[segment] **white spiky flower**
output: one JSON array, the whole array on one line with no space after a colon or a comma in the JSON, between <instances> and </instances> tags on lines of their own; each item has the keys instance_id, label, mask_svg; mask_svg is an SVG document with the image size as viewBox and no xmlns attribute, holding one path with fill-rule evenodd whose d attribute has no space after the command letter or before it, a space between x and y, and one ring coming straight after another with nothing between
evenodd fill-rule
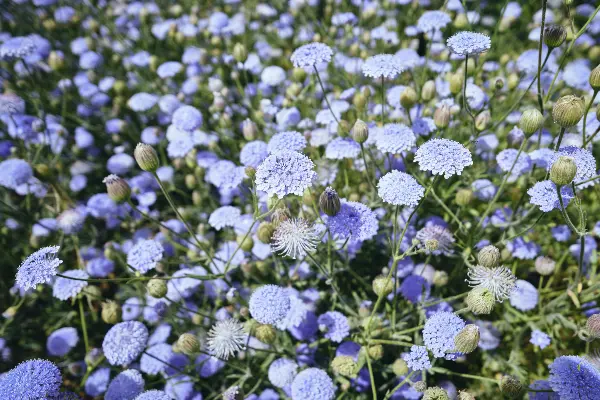
<instances>
[{"instance_id":1,"label":"white spiky flower","mask_svg":"<svg viewBox=\"0 0 600 400\"><path fill-rule=\"evenodd\" d=\"M471 287L483 287L491 292L497 302L502 302L509 297L515 286L516 278L509 268L503 266L491 268L484 267L480 265L476 265L475 267L470 267L468 271L468 277L467 281Z\"/></svg>"},{"instance_id":2,"label":"white spiky flower","mask_svg":"<svg viewBox=\"0 0 600 400\"><path fill-rule=\"evenodd\" d=\"M238 321L232 318L219 321L214 324L208 334L208 346L211 353L219 359L227 360L238 351L245 349L245 344L248 336L244 331L243 325Z\"/></svg>"},{"instance_id":3,"label":"white spiky flower","mask_svg":"<svg viewBox=\"0 0 600 400\"><path fill-rule=\"evenodd\" d=\"M317 235L313 226L303 219L298 218L296 219L290 219L282 221L274 233L272 240L272 247L274 251L292 258L302 258L308 253L315 251L318 240Z\"/></svg>"}]
</instances>

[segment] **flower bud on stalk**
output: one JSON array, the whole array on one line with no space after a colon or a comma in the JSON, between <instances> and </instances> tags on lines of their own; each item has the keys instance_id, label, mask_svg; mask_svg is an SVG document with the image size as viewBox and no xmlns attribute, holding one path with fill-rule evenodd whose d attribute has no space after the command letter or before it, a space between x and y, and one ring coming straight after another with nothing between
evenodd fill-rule
<instances>
[{"instance_id":1,"label":"flower bud on stalk","mask_svg":"<svg viewBox=\"0 0 600 400\"><path fill-rule=\"evenodd\" d=\"M148 281L147 288L149 295L155 298L162 298L166 295L168 290L167 285L165 281L161 279L152 279Z\"/></svg>"},{"instance_id":2,"label":"flower bud on stalk","mask_svg":"<svg viewBox=\"0 0 600 400\"><path fill-rule=\"evenodd\" d=\"M393 373L397 376L403 376L407 374L409 370L408 366L405 360L398 358L400 359L396 359L392 365L392 369Z\"/></svg>"},{"instance_id":3,"label":"flower bud on stalk","mask_svg":"<svg viewBox=\"0 0 600 400\"><path fill-rule=\"evenodd\" d=\"M575 177L577 172L577 167L575 163L574 158L569 156L560 156L553 164L550 170L550 180L558 186L562 186L567 185L571 183Z\"/></svg>"},{"instance_id":4,"label":"flower bud on stalk","mask_svg":"<svg viewBox=\"0 0 600 400\"><path fill-rule=\"evenodd\" d=\"M434 113L434 122L437 128L441 129L446 128L449 124L451 112L450 114L450 108L445 104L440 107L436 108L435 112Z\"/></svg>"},{"instance_id":5,"label":"flower bud on stalk","mask_svg":"<svg viewBox=\"0 0 600 400\"><path fill-rule=\"evenodd\" d=\"M425 390L422 400L449 400L450 398L447 393L446 391L439 387L432 387Z\"/></svg>"},{"instance_id":6,"label":"flower bud on stalk","mask_svg":"<svg viewBox=\"0 0 600 400\"><path fill-rule=\"evenodd\" d=\"M478 326L473 324L468 324L458 333L454 339L455 349L459 352L467 354L473 352L477 347L479 343L480 336L480 332Z\"/></svg>"},{"instance_id":7,"label":"flower bud on stalk","mask_svg":"<svg viewBox=\"0 0 600 400\"><path fill-rule=\"evenodd\" d=\"M547 276L552 274L555 269L556 263L552 258L541 256L536 258L534 265L536 270L540 275Z\"/></svg>"},{"instance_id":8,"label":"flower bud on stalk","mask_svg":"<svg viewBox=\"0 0 600 400\"><path fill-rule=\"evenodd\" d=\"M600 314L592 314L588 319L586 323L586 328L588 332L592 337L596 338L600 338Z\"/></svg>"},{"instance_id":9,"label":"flower bud on stalk","mask_svg":"<svg viewBox=\"0 0 600 400\"><path fill-rule=\"evenodd\" d=\"M356 376L355 369L356 371L357 364L351 356L345 356L337 356L332 360L331 365L332 370L337 374L351 378Z\"/></svg>"},{"instance_id":10,"label":"flower bud on stalk","mask_svg":"<svg viewBox=\"0 0 600 400\"><path fill-rule=\"evenodd\" d=\"M235 60L238 62L242 63L246 61L248 54L246 49L244 45L240 43L236 43L234 46L232 54Z\"/></svg>"},{"instance_id":11,"label":"flower bud on stalk","mask_svg":"<svg viewBox=\"0 0 600 400\"><path fill-rule=\"evenodd\" d=\"M320 196L319 201L319 205L322 212L329 216L334 216L338 214L341 208L340 198L336 191L332 187L327 187Z\"/></svg>"},{"instance_id":12,"label":"flower bud on stalk","mask_svg":"<svg viewBox=\"0 0 600 400\"><path fill-rule=\"evenodd\" d=\"M368 138L369 134L369 130L367 124L363 121L359 119L358 118L355 123L352 130L352 136L353 140L360 144L365 143Z\"/></svg>"},{"instance_id":13,"label":"flower bud on stalk","mask_svg":"<svg viewBox=\"0 0 600 400\"><path fill-rule=\"evenodd\" d=\"M543 122L543 116L538 109L533 108L527 110L523 112L519 121L519 128L528 136L533 134L538 131L541 127Z\"/></svg>"},{"instance_id":14,"label":"flower bud on stalk","mask_svg":"<svg viewBox=\"0 0 600 400\"><path fill-rule=\"evenodd\" d=\"M401 106L407 110L408 110L414 106L418 100L418 96L415 90L411 87L406 87L403 91L400 96L400 102Z\"/></svg>"},{"instance_id":15,"label":"flower bud on stalk","mask_svg":"<svg viewBox=\"0 0 600 400\"><path fill-rule=\"evenodd\" d=\"M147 144L142 143L138 143L134 151L134 157L139 166L142 170L150 172L154 172L158 169L159 165L159 161L158 156L156 152L153 147Z\"/></svg>"},{"instance_id":16,"label":"flower bud on stalk","mask_svg":"<svg viewBox=\"0 0 600 400\"><path fill-rule=\"evenodd\" d=\"M131 189L128 183L123 179L116 175L112 174L103 179L103 183L106 184L108 196L117 203L122 203L128 201L130 197L131 193Z\"/></svg>"},{"instance_id":17,"label":"flower bud on stalk","mask_svg":"<svg viewBox=\"0 0 600 400\"><path fill-rule=\"evenodd\" d=\"M393 279L389 279L385 276L381 275L376 277L373 281L372 286L373 286L373 290L377 296L386 296L392 292L393 288Z\"/></svg>"},{"instance_id":18,"label":"flower bud on stalk","mask_svg":"<svg viewBox=\"0 0 600 400\"><path fill-rule=\"evenodd\" d=\"M482 266L488 268L492 268L497 266L499 262L500 258L500 252L498 248L492 245L488 245L483 247L478 254L478 263Z\"/></svg>"},{"instance_id":19,"label":"flower bud on stalk","mask_svg":"<svg viewBox=\"0 0 600 400\"><path fill-rule=\"evenodd\" d=\"M550 48L555 48L561 46L564 42L567 36L567 30L561 25L547 25L544 30L543 40L546 45Z\"/></svg>"},{"instance_id":20,"label":"flower bud on stalk","mask_svg":"<svg viewBox=\"0 0 600 400\"><path fill-rule=\"evenodd\" d=\"M432 100L435 96L436 92L436 88L435 83L432 79L424 83L421 93L421 96L424 101L428 101Z\"/></svg>"},{"instance_id":21,"label":"flower bud on stalk","mask_svg":"<svg viewBox=\"0 0 600 400\"><path fill-rule=\"evenodd\" d=\"M276 338L277 334L275 328L271 325L265 324L261 324L256 327L255 332L256 338L263 343L270 344L274 342Z\"/></svg>"},{"instance_id":22,"label":"flower bud on stalk","mask_svg":"<svg viewBox=\"0 0 600 400\"><path fill-rule=\"evenodd\" d=\"M473 314L478 315L486 315L491 313L495 305L494 295L486 288L479 287L471 290L468 294L466 300L466 304L468 308Z\"/></svg>"},{"instance_id":23,"label":"flower bud on stalk","mask_svg":"<svg viewBox=\"0 0 600 400\"><path fill-rule=\"evenodd\" d=\"M589 82L592 88L596 91L600 90L600 65L598 65L591 71L589 79Z\"/></svg>"},{"instance_id":24,"label":"flower bud on stalk","mask_svg":"<svg viewBox=\"0 0 600 400\"><path fill-rule=\"evenodd\" d=\"M575 126L582 118L584 113L585 107L583 99L572 95L568 95L562 97L557 100L553 107L552 114L555 123L564 128Z\"/></svg>"},{"instance_id":25,"label":"flower bud on stalk","mask_svg":"<svg viewBox=\"0 0 600 400\"><path fill-rule=\"evenodd\" d=\"M516 377L509 375L504 375L500 382L500 389L502 393L506 395L510 398L517 398L521 393L523 389L523 385Z\"/></svg>"},{"instance_id":26,"label":"flower bud on stalk","mask_svg":"<svg viewBox=\"0 0 600 400\"><path fill-rule=\"evenodd\" d=\"M102 319L105 323L114 325L120 321L122 312L121 308L118 303L111 301L107 301L109 302L102 303L102 307L101 316Z\"/></svg>"},{"instance_id":27,"label":"flower bud on stalk","mask_svg":"<svg viewBox=\"0 0 600 400\"><path fill-rule=\"evenodd\" d=\"M176 344L179 351L184 354L189 355L194 355L200 351L200 344L198 340L195 335L188 333L183 333L178 339Z\"/></svg>"}]
</instances>

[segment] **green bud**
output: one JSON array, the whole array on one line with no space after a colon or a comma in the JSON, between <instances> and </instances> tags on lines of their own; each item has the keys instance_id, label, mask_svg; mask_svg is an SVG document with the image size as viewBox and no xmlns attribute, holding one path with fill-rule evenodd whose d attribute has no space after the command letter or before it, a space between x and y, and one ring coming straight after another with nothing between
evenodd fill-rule
<instances>
[{"instance_id":1,"label":"green bud","mask_svg":"<svg viewBox=\"0 0 600 400\"><path fill-rule=\"evenodd\" d=\"M536 270L540 275L544 276L548 276L552 274L555 269L556 263L551 257L540 256L536 258L534 265Z\"/></svg>"},{"instance_id":2,"label":"green bud","mask_svg":"<svg viewBox=\"0 0 600 400\"><path fill-rule=\"evenodd\" d=\"M454 95L461 93L462 89L463 89L464 79L463 75L459 73L456 73L450 76L450 92Z\"/></svg>"},{"instance_id":3,"label":"green bud","mask_svg":"<svg viewBox=\"0 0 600 400\"><path fill-rule=\"evenodd\" d=\"M340 198L336 191L332 187L327 187L321 194L319 198L319 205L322 212L329 216L334 216L338 214L341 208Z\"/></svg>"},{"instance_id":4,"label":"green bud","mask_svg":"<svg viewBox=\"0 0 600 400\"><path fill-rule=\"evenodd\" d=\"M511 398L518 398L523 390L523 386L521 382L516 377L509 375L504 375L500 382L500 389L502 393Z\"/></svg>"},{"instance_id":5,"label":"green bud","mask_svg":"<svg viewBox=\"0 0 600 400\"><path fill-rule=\"evenodd\" d=\"M165 281L161 279L150 279L146 285L149 295L155 298L162 298L166 295L168 290L167 285Z\"/></svg>"},{"instance_id":6,"label":"green bud","mask_svg":"<svg viewBox=\"0 0 600 400\"><path fill-rule=\"evenodd\" d=\"M582 119L585 108L584 101L579 97L571 95L567 95L560 98L556 101L553 107L552 114L555 123L564 128L575 126Z\"/></svg>"},{"instance_id":7,"label":"green bud","mask_svg":"<svg viewBox=\"0 0 600 400\"><path fill-rule=\"evenodd\" d=\"M485 110L477 115L475 119L475 125L476 129L480 132L484 131L488 127L491 120L491 115L489 111Z\"/></svg>"},{"instance_id":8,"label":"green bud","mask_svg":"<svg viewBox=\"0 0 600 400\"><path fill-rule=\"evenodd\" d=\"M588 332L592 337L596 338L600 338L600 314L592 314L588 319L586 323L586 328Z\"/></svg>"},{"instance_id":9,"label":"green bud","mask_svg":"<svg viewBox=\"0 0 600 400\"><path fill-rule=\"evenodd\" d=\"M356 376L356 372L357 364L352 357L348 356L336 356L331 363L331 368L335 373L346 377L353 378Z\"/></svg>"},{"instance_id":10,"label":"green bud","mask_svg":"<svg viewBox=\"0 0 600 400\"><path fill-rule=\"evenodd\" d=\"M477 348L480 337L479 327L473 324L468 324L455 336L454 341L455 345L455 349L459 352L467 354L473 352Z\"/></svg>"},{"instance_id":11,"label":"green bud","mask_svg":"<svg viewBox=\"0 0 600 400\"><path fill-rule=\"evenodd\" d=\"M265 324L261 324L256 327L255 331L255 335L258 340L266 344L270 344L274 342L276 338L277 334L275 328L271 325Z\"/></svg>"},{"instance_id":12,"label":"green bud","mask_svg":"<svg viewBox=\"0 0 600 400\"><path fill-rule=\"evenodd\" d=\"M134 157L139 166L142 170L150 172L154 172L158 169L159 165L159 159L157 154L154 148L147 144L142 143L138 143L134 151Z\"/></svg>"},{"instance_id":13,"label":"green bud","mask_svg":"<svg viewBox=\"0 0 600 400\"><path fill-rule=\"evenodd\" d=\"M598 65L591 71L589 79L589 82L592 88L596 91L600 90L600 65Z\"/></svg>"},{"instance_id":14,"label":"green bud","mask_svg":"<svg viewBox=\"0 0 600 400\"><path fill-rule=\"evenodd\" d=\"M446 285L448 283L449 277L447 272L442 270L437 270L434 272L433 283L436 287L442 287Z\"/></svg>"},{"instance_id":15,"label":"green bud","mask_svg":"<svg viewBox=\"0 0 600 400\"><path fill-rule=\"evenodd\" d=\"M112 301L108 301L103 303L102 304L101 318L105 323L113 325L119 322L121 319L122 310L118 303Z\"/></svg>"},{"instance_id":16,"label":"green bud","mask_svg":"<svg viewBox=\"0 0 600 400\"><path fill-rule=\"evenodd\" d=\"M427 389L424 393L422 400L448 400L450 399L446 391L439 387L432 387Z\"/></svg>"},{"instance_id":17,"label":"green bud","mask_svg":"<svg viewBox=\"0 0 600 400\"><path fill-rule=\"evenodd\" d=\"M103 183L106 184L108 196L117 203L122 203L128 201L130 198L131 193L131 189L128 183L123 179L116 175L112 174L103 179Z\"/></svg>"},{"instance_id":18,"label":"green bud","mask_svg":"<svg viewBox=\"0 0 600 400\"><path fill-rule=\"evenodd\" d=\"M492 245L487 245L480 250L477 257L479 265L483 266L487 268L493 268L497 266L500 260L500 252L498 248Z\"/></svg>"},{"instance_id":19,"label":"green bud","mask_svg":"<svg viewBox=\"0 0 600 400\"><path fill-rule=\"evenodd\" d=\"M408 110L414 106L418 100L418 96L416 92L413 88L409 86L404 89L400 96L400 102L401 106L407 110Z\"/></svg>"},{"instance_id":20,"label":"green bud","mask_svg":"<svg viewBox=\"0 0 600 400\"><path fill-rule=\"evenodd\" d=\"M387 277L382 275L375 277L372 283L373 290L378 297L385 296L389 295L393 290L394 285L393 283L393 279Z\"/></svg>"},{"instance_id":21,"label":"green bud","mask_svg":"<svg viewBox=\"0 0 600 400\"><path fill-rule=\"evenodd\" d=\"M558 187L570 184L576 176L577 170L577 165L576 165L573 157L567 156L560 156L552 165L550 172L550 177L551 181L555 183Z\"/></svg>"},{"instance_id":22,"label":"green bud","mask_svg":"<svg viewBox=\"0 0 600 400\"><path fill-rule=\"evenodd\" d=\"M435 83L432 79L424 83L421 93L421 96L424 101L428 101L432 100L435 96L436 92L436 88Z\"/></svg>"},{"instance_id":23,"label":"green bud","mask_svg":"<svg viewBox=\"0 0 600 400\"><path fill-rule=\"evenodd\" d=\"M469 189L464 189L464 188L458 190L455 196L455 200L456 204L462 207L469 205L474 198L473 190Z\"/></svg>"},{"instance_id":24,"label":"green bud","mask_svg":"<svg viewBox=\"0 0 600 400\"><path fill-rule=\"evenodd\" d=\"M468 308L473 314L478 315L486 315L491 313L495 305L495 299L493 294L486 288L479 287L471 290L468 294L466 300L466 304Z\"/></svg>"},{"instance_id":25,"label":"green bud","mask_svg":"<svg viewBox=\"0 0 600 400\"><path fill-rule=\"evenodd\" d=\"M251 236L249 235L245 238L244 235L240 235L236 237L236 241L240 247L243 251L248 252L252 251L253 245L254 247L254 242Z\"/></svg>"},{"instance_id":26,"label":"green bud","mask_svg":"<svg viewBox=\"0 0 600 400\"><path fill-rule=\"evenodd\" d=\"M381 359L384 355L384 353L383 346L378 344L379 345L373 345L368 348L368 353L371 358L376 361Z\"/></svg>"},{"instance_id":27,"label":"green bud","mask_svg":"<svg viewBox=\"0 0 600 400\"><path fill-rule=\"evenodd\" d=\"M233 56L236 61L242 63L246 61L248 54L246 49L244 45L240 43L236 43L234 46L233 51Z\"/></svg>"},{"instance_id":28,"label":"green bud","mask_svg":"<svg viewBox=\"0 0 600 400\"><path fill-rule=\"evenodd\" d=\"M392 370L395 375L398 376L404 376L408 373L409 369L407 363L402 359L400 358L395 360L392 366Z\"/></svg>"},{"instance_id":29,"label":"green bud","mask_svg":"<svg viewBox=\"0 0 600 400\"><path fill-rule=\"evenodd\" d=\"M177 341L177 349L182 353L188 355L194 355L200 351L200 344L196 336L192 334L188 333L184 333L180 335Z\"/></svg>"},{"instance_id":30,"label":"green bud","mask_svg":"<svg viewBox=\"0 0 600 400\"><path fill-rule=\"evenodd\" d=\"M353 140L360 144L365 143L368 138L369 134L369 130L367 124L363 121L359 119L357 119L352 129L352 136Z\"/></svg>"},{"instance_id":31,"label":"green bud","mask_svg":"<svg viewBox=\"0 0 600 400\"><path fill-rule=\"evenodd\" d=\"M450 108L445 104L440 107L436 108L433 119L435 124L437 128L441 129L446 128L449 124L451 115Z\"/></svg>"},{"instance_id":32,"label":"green bud","mask_svg":"<svg viewBox=\"0 0 600 400\"><path fill-rule=\"evenodd\" d=\"M550 48L554 48L558 47L563 44L567 36L567 30L561 25L547 25L544 30L543 40L546 45Z\"/></svg>"},{"instance_id":33,"label":"green bud","mask_svg":"<svg viewBox=\"0 0 600 400\"><path fill-rule=\"evenodd\" d=\"M519 128L528 136L533 134L538 131L541 127L543 123L543 116L539 110L535 108L531 108L523 112L519 121Z\"/></svg>"},{"instance_id":34,"label":"green bud","mask_svg":"<svg viewBox=\"0 0 600 400\"><path fill-rule=\"evenodd\" d=\"M457 400L475 400L475 398L471 393L464 391L459 391L458 395L456 399Z\"/></svg>"},{"instance_id":35,"label":"green bud","mask_svg":"<svg viewBox=\"0 0 600 400\"><path fill-rule=\"evenodd\" d=\"M261 223L260 224L257 231L257 236L258 238L262 243L269 244L271 243L271 239L274 233L275 229L272 223L266 221Z\"/></svg>"}]
</instances>

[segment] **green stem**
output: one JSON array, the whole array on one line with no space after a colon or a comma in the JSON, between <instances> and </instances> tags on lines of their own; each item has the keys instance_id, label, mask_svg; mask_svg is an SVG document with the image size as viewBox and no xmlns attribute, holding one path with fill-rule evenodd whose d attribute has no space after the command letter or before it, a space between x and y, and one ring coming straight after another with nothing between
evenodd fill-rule
<instances>
[{"instance_id":1,"label":"green stem","mask_svg":"<svg viewBox=\"0 0 600 400\"><path fill-rule=\"evenodd\" d=\"M86 320L85 318L83 304L82 298L80 297L78 303L79 301L79 307L80 317L82 328L84 340L86 354L88 353L90 349L88 336Z\"/></svg>"},{"instance_id":2,"label":"green stem","mask_svg":"<svg viewBox=\"0 0 600 400\"><path fill-rule=\"evenodd\" d=\"M561 126L560 132L558 137L557 142L554 149L555 152L559 150L560 149L560 145L562 142L566 128L562 127Z\"/></svg>"},{"instance_id":3,"label":"green stem","mask_svg":"<svg viewBox=\"0 0 600 400\"><path fill-rule=\"evenodd\" d=\"M366 351L365 353L370 378L370 379L373 398L375 400L377 400L377 386L376 386L373 372L371 363L371 359L368 353L368 351Z\"/></svg>"},{"instance_id":4,"label":"green stem","mask_svg":"<svg viewBox=\"0 0 600 400\"><path fill-rule=\"evenodd\" d=\"M541 84L542 57L543 47L544 42L543 41L544 34L546 13L547 5L547 0L542 0L542 12L541 27L539 43L538 63L537 86L538 90L537 91L538 100L540 111L543 115L544 111L543 110L543 104Z\"/></svg>"},{"instance_id":5,"label":"green stem","mask_svg":"<svg viewBox=\"0 0 600 400\"><path fill-rule=\"evenodd\" d=\"M563 203L562 195L560 189L561 188L557 185L556 184L556 189L558 197L561 212L565 221L569 227L575 234L580 235L580 234L579 230L575 227L567 213Z\"/></svg>"},{"instance_id":6,"label":"green stem","mask_svg":"<svg viewBox=\"0 0 600 400\"><path fill-rule=\"evenodd\" d=\"M314 70L323 93L323 96L330 111L336 122L339 124L340 121L339 121L332 108L327 97L325 89L316 66L313 66Z\"/></svg>"},{"instance_id":7,"label":"green stem","mask_svg":"<svg viewBox=\"0 0 600 400\"><path fill-rule=\"evenodd\" d=\"M586 127L587 117L590 109L598 93L598 89L594 89L592 97L589 103L588 104L583 117L583 122L582 141L583 143L582 148L584 148L586 143Z\"/></svg>"},{"instance_id":8,"label":"green stem","mask_svg":"<svg viewBox=\"0 0 600 400\"><path fill-rule=\"evenodd\" d=\"M479 376L476 375L466 374L454 372L444 368L435 367L430 369L431 372L440 373L442 374L458 376L466 378L478 380L495 383L497 384L498 382L496 379Z\"/></svg>"},{"instance_id":9,"label":"green stem","mask_svg":"<svg viewBox=\"0 0 600 400\"><path fill-rule=\"evenodd\" d=\"M405 384L409 381L412 376L413 375L414 375L416 371L412 371L407 375L403 381L402 381L390 391L387 393L384 399L385 400L387 400L392 397L391 396Z\"/></svg>"}]
</instances>

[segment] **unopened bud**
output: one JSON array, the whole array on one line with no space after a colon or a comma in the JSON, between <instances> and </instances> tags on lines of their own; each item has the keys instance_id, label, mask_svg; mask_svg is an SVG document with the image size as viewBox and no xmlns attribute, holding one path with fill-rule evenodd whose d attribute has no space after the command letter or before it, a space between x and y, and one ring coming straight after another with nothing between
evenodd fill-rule
<instances>
[{"instance_id":1,"label":"unopened bud","mask_svg":"<svg viewBox=\"0 0 600 400\"><path fill-rule=\"evenodd\" d=\"M355 123L352 129L352 136L353 140L360 144L364 143L368 139L369 133L368 125L363 121L359 119L355 122Z\"/></svg>"},{"instance_id":2,"label":"unopened bud","mask_svg":"<svg viewBox=\"0 0 600 400\"><path fill-rule=\"evenodd\" d=\"M479 343L480 336L480 332L478 326L473 324L468 324L456 335L454 339L455 349L459 352L467 354L473 352L477 347Z\"/></svg>"},{"instance_id":3,"label":"unopened bud","mask_svg":"<svg viewBox=\"0 0 600 400\"><path fill-rule=\"evenodd\" d=\"M167 285L164 280L160 279L150 279L147 285L148 294L155 298L162 298L167 295L168 290Z\"/></svg>"},{"instance_id":4,"label":"unopened bud","mask_svg":"<svg viewBox=\"0 0 600 400\"><path fill-rule=\"evenodd\" d=\"M434 113L434 122L437 128L441 129L446 128L449 124L451 114L450 109L447 104L444 104L440 107L436 108L436 109Z\"/></svg>"},{"instance_id":5,"label":"unopened bud","mask_svg":"<svg viewBox=\"0 0 600 400\"><path fill-rule=\"evenodd\" d=\"M450 78L450 92L454 95L455 95L461 92L463 88L464 81L464 77L459 73L454 73Z\"/></svg>"},{"instance_id":6,"label":"unopened bud","mask_svg":"<svg viewBox=\"0 0 600 400\"><path fill-rule=\"evenodd\" d=\"M487 289L482 287L478 287L471 290L468 294L465 302L468 308L473 314L478 315L486 315L491 313L495 305L495 299L493 294Z\"/></svg>"},{"instance_id":7,"label":"unopened bud","mask_svg":"<svg viewBox=\"0 0 600 400\"><path fill-rule=\"evenodd\" d=\"M567 185L571 183L575 177L577 172L577 166L575 162L573 157L567 156L560 156L552 165L550 171L550 180L558 186L562 186Z\"/></svg>"},{"instance_id":8,"label":"unopened bud","mask_svg":"<svg viewBox=\"0 0 600 400\"><path fill-rule=\"evenodd\" d=\"M433 283L436 287L440 287L444 286L448 283L449 277L447 272L442 270L436 270L434 273L433 279Z\"/></svg>"},{"instance_id":9,"label":"unopened bud","mask_svg":"<svg viewBox=\"0 0 600 400\"><path fill-rule=\"evenodd\" d=\"M446 391L439 387L431 387L426 390L425 391L422 400L448 400L450 399Z\"/></svg>"},{"instance_id":10,"label":"unopened bud","mask_svg":"<svg viewBox=\"0 0 600 400\"><path fill-rule=\"evenodd\" d=\"M474 198L474 194L472 190L470 189L463 188L458 190L455 196L455 200L456 204L462 207L467 206Z\"/></svg>"},{"instance_id":11,"label":"unopened bud","mask_svg":"<svg viewBox=\"0 0 600 400\"><path fill-rule=\"evenodd\" d=\"M372 359L376 361L381 359L383 357L384 353L383 346L378 344L377 345L373 345L368 348L368 354Z\"/></svg>"},{"instance_id":12,"label":"unopened bud","mask_svg":"<svg viewBox=\"0 0 600 400\"><path fill-rule=\"evenodd\" d=\"M265 324L261 324L256 327L255 331L255 335L258 340L266 344L270 344L274 342L277 334L275 328L271 325Z\"/></svg>"},{"instance_id":13,"label":"unopened bud","mask_svg":"<svg viewBox=\"0 0 600 400\"><path fill-rule=\"evenodd\" d=\"M233 56L236 61L242 63L246 61L248 54L246 49L244 45L240 43L236 43L234 46L233 51Z\"/></svg>"},{"instance_id":14,"label":"unopened bud","mask_svg":"<svg viewBox=\"0 0 600 400\"><path fill-rule=\"evenodd\" d=\"M551 257L540 256L536 258L534 265L536 270L540 275L547 276L552 274L555 269L556 263Z\"/></svg>"},{"instance_id":15,"label":"unopened bud","mask_svg":"<svg viewBox=\"0 0 600 400\"><path fill-rule=\"evenodd\" d=\"M257 236L258 238L262 243L269 244L271 243L271 239L274 233L275 229L272 223L266 221L261 223L260 224L257 231Z\"/></svg>"},{"instance_id":16,"label":"unopened bud","mask_svg":"<svg viewBox=\"0 0 600 400\"><path fill-rule=\"evenodd\" d=\"M382 275L375 277L372 283L373 290L378 297L388 296L393 290L394 285L392 279Z\"/></svg>"},{"instance_id":17,"label":"unopened bud","mask_svg":"<svg viewBox=\"0 0 600 400\"><path fill-rule=\"evenodd\" d=\"M341 208L340 198L336 191L332 187L327 187L320 196L319 200L319 204L321 211L325 214L329 216L334 216L338 214Z\"/></svg>"},{"instance_id":18,"label":"unopened bud","mask_svg":"<svg viewBox=\"0 0 600 400\"><path fill-rule=\"evenodd\" d=\"M436 92L436 88L435 83L432 79L424 83L421 93L421 96L424 101L428 101L432 100L435 96Z\"/></svg>"},{"instance_id":19,"label":"unopened bud","mask_svg":"<svg viewBox=\"0 0 600 400\"><path fill-rule=\"evenodd\" d=\"M248 141L256 140L258 129L256 125L253 121L249 119L245 119L242 123L242 130L244 138Z\"/></svg>"},{"instance_id":20,"label":"unopened bud","mask_svg":"<svg viewBox=\"0 0 600 400\"><path fill-rule=\"evenodd\" d=\"M123 179L116 175L112 174L103 179L103 183L106 184L108 196L117 203L125 202L129 200L131 193L131 189L128 183Z\"/></svg>"},{"instance_id":21,"label":"unopened bud","mask_svg":"<svg viewBox=\"0 0 600 400\"><path fill-rule=\"evenodd\" d=\"M192 334L188 333L184 333L180 335L177 341L177 349L182 353L188 355L194 355L200 351L200 344L196 336Z\"/></svg>"},{"instance_id":22,"label":"unopened bud","mask_svg":"<svg viewBox=\"0 0 600 400\"><path fill-rule=\"evenodd\" d=\"M336 356L331 363L331 367L333 371L337 374L347 377L352 378L356 376L356 372L357 364L352 357L348 356Z\"/></svg>"},{"instance_id":23,"label":"unopened bud","mask_svg":"<svg viewBox=\"0 0 600 400\"><path fill-rule=\"evenodd\" d=\"M480 132L484 131L488 127L491 120L491 115L489 111L485 110L477 115L475 119L475 125L476 129Z\"/></svg>"},{"instance_id":24,"label":"unopened bud","mask_svg":"<svg viewBox=\"0 0 600 400\"><path fill-rule=\"evenodd\" d=\"M516 377L509 375L504 375L500 382L500 388L501 392L510 398L515 398L519 397L523 389L523 385Z\"/></svg>"},{"instance_id":25,"label":"unopened bud","mask_svg":"<svg viewBox=\"0 0 600 400\"><path fill-rule=\"evenodd\" d=\"M592 88L596 91L600 90L600 65L598 65L591 71L589 79L589 82Z\"/></svg>"},{"instance_id":26,"label":"unopened bud","mask_svg":"<svg viewBox=\"0 0 600 400\"><path fill-rule=\"evenodd\" d=\"M584 101L579 97L571 95L560 97L553 106L552 115L555 123L564 128L575 126L582 119L585 108Z\"/></svg>"},{"instance_id":27,"label":"unopened bud","mask_svg":"<svg viewBox=\"0 0 600 400\"><path fill-rule=\"evenodd\" d=\"M242 235L240 235L236 237L236 241L237 243L243 251L248 252L252 251L254 245L254 241L250 235L246 236Z\"/></svg>"},{"instance_id":28,"label":"unopened bud","mask_svg":"<svg viewBox=\"0 0 600 400\"><path fill-rule=\"evenodd\" d=\"M398 376L404 376L408 373L409 369L407 364L405 360L404 360L400 358L395 360L392 366L392 370L395 375Z\"/></svg>"},{"instance_id":29,"label":"unopened bud","mask_svg":"<svg viewBox=\"0 0 600 400\"><path fill-rule=\"evenodd\" d=\"M138 143L134 151L134 157L139 166L142 170L150 172L154 172L158 169L159 165L159 161L158 156L154 148L147 144L142 143Z\"/></svg>"},{"instance_id":30,"label":"unopened bud","mask_svg":"<svg viewBox=\"0 0 600 400\"><path fill-rule=\"evenodd\" d=\"M406 87L403 91L400 96L400 102L401 106L407 110L408 110L414 106L418 100L418 96L415 90L411 87Z\"/></svg>"},{"instance_id":31,"label":"unopened bud","mask_svg":"<svg viewBox=\"0 0 600 400\"><path fill-rule=\"evenodd\" d=\"M492 245L487 245L480 250L477 257L479 265L488 268L492 268L497 266L500 260L500 252L498 248Z\"/></svg>"},{"instance_id":32,"label":"unopened bud","mask_svg":"<svg viewBox=\"0 0 600 400\"><path fill-rule=\"evenodd\" d=\"M550 48L555 48L561 46L564 42L567 36L567 30L563 26L559 25L547 25L544 30L543 39L545 44Z\"/></svg>"},{"instance_id":33,"label":"unopened bud","mask_svg":"<svg viewBox=\"0 0 600 400\"><path fill-rule=\"evenodd\" d=\"M541 127L543 122L543 116L539 110L535 108L531 108L523 112L519 121L519 128L528 136L533 134L538 131Z\"/></svg>"},{"instance_id":34,"label":"unopened bud","mask_svg":"<svg viewBox=\"0 0 600 400\"><path fill-rule=\"evenodd\" d=\"M118 303L111 301L107 301L109 302L102 303L102 307L101 316L102 319L105 323L114 325L120 321L122 312L121 308Z\"/></svg>"},{"instance_id":35,"label":"unopened bud","mask_svg":"<svg viewBox=\"0 0 600 400\"><path fill-rule=\"evenodd\" d=\"M586 328L588 332L592 337L596 338L600 338L600 314L592 314L588 319L586 323Z\"/></svg>"}]
</instances>

